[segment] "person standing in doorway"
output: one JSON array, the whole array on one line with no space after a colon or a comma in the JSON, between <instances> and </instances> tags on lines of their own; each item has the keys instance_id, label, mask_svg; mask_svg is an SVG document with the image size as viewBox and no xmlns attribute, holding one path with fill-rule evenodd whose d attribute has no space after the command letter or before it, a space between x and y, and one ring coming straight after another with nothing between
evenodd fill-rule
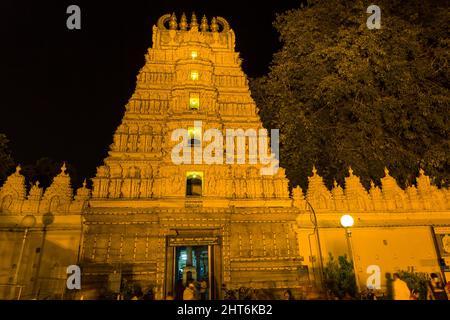
<instances>
[{"instance_id":1,"label":"person standing in doorway","mask_svg":"<svg viewBox=\"0 0 450 320\"><path fill-rule=\"evenodd\" d=\"M200 282L200 296L201 300L207 300L208 296L207 292L208 288L208 284L206 280L203 277Z\"/></svg>"},{"instance_id":2,"label":"person standing in doorway","mask_svg":"<svg viewBox=\"0 0 450 320\"><path fill-rule=\"evenodd\" d=\"M194 284L191 281L188 286L186 288L183 293L183 300L196 300L196 292Z\"/></svg>"}]
</instances>

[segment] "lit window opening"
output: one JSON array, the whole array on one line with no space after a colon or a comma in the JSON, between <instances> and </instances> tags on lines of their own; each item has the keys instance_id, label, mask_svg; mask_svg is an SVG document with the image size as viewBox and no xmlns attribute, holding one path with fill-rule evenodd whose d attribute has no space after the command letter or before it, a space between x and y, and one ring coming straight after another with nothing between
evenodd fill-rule
<instances>
[{"instance_id":1,"label":"lit window opening","mask_svg":"<svg viewBox=\"0 0 450 320\"><path fill-rule=\"evenodd\" d=\"M193 171L191 172L187 172L186 175L186 196L202 196L202 190L203 172Z\"/></svg>"},{"instance_id":2,"label":"lit window opening","mask_svg":"<svg viewBox=\"0 0 450 320\"><path fill-rule=\"evenodd\" d=\"M200 105L200 97L198 93L190 93L189 101L189 105L190 109L193 109L198 110Z\"/></svg>"},{"instance_id":3,"label":"lit window opening","mask_svg":"<svg viewBox=\"0 0 450 320\"><path fill-rule=\"evenodd\" d=\"M199 75L198 71L191 71L190 75L190 79L194 81L197 81L199 79Z\"/></svg>"}]
</instances>

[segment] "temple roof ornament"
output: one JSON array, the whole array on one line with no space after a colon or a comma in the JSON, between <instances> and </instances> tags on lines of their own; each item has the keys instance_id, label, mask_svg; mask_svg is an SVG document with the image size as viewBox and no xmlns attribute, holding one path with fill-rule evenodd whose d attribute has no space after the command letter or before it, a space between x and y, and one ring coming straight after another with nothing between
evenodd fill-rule
<instances>
[{"instance_id":1,"label":"temple roof ornament","mask_svg":"<svg viewBox=\"0 0 450 320\"><path fill-rule=\"evenodd\" d=\"M292 189L292 194L294 201L301 201L305 199L304 196L302 188L300 186L296 186L296 187Z\"/></svg>"},{"instance_id":2,"label":"temple roof ornament","mask_svg":"<svg viewBox=\"0 0 450 320\"><path fill-rule=\"evenodd\" d=\"M177 23L177 19L175 13L173 13L170 18L169 23L169 29L172 30L176 30L178 25Z\"/></svg>"},{"instance_id":3,"label":"temple roof ornament","mask_svg":"<svg viewBox=\"0 0 450 320\"><path fill-rule=\"evenodd\" d=\"M203 32L208 32L209 30L208 20L207 19L205 15L204 14L201 21L200 30Z\"/></svg>"},{"instance_id":4,"label":"temple roof ornament","mask_svg":"<svg viewBox=\"0 0 450 320\"><path fill-rule=\"evenodd\" d=\"M331 200L331 193L326 187L321 176L317 174L317 170L315 166L313 166L312 171L313 175L310 177L308 177L308 181L309 181L306 195L306 199L308 199L308 201L320 201L317 199L322 199L321 202L326 202L330 200ZM321 205L326 206L329 204L327 203L321 203Z\"/></svg>"},{"instance_id":5,"label":"temple roof ornament","mask_svg":"<svg viewBox=\"0 0 450 320\"><path fill-rule=\"evenodd\" d=\"M180 25L179 23L180 30L185 31L187 30L188 26L187 18L185 14L186 13L183 13L181 18Z\"/></svg>"},{"instance_id":6,"label":"temple roof ornament","mask_svg":"<svg viewBox=\"0 0 450 320\"><path fill-rule=\"evenodd\" d=\"M195 13L193 12L191 17L190 28L191 31L198 31L198 25L199 27Z\"/></svg>"},{"instance_id":7,"label":"temple roof ornament","mask_svg":"<svg viewBox=\"0 0 450 320\"><path fill-rule=\"evenodd\" d=\"M429 176L425 175L425 173L423 169L421 168L419 171L419 175L416 179L417 184L417 188L420 194L421 193L428 193L432 187L431 182Z\"/></svg>"},{"instance_id":8,"label":"temple roof ornament","mask_svg":"<svg viewBox=\"0 0 450 320\"><path fill-rule=\"evenodd\" d=\"M61 168L61 173L54 178L52 184L46 190L44 194L45 199L49 200L56 196L62 200L71 201L72 199L72 195L73 191L70 184L70 176L66 172L67 168L65 162Z\"/></svg>"},{"instance_id":9,"label":"temple roof ornament","mask_svg":"<svg viewBox=\"0 0 450 320\"><path fill-rule=\"evenodd\" d=\"M385 197L390 198L394 197L398 195L403 196L404 192L403 191L398 185L395 179L389 174L389 170L385 167L384 169L385 175L386 176L381 179L382 188L382 192Z\"/></svg>"},{"instance_id":10,"label":"temple roof ornament","mask_svg":"<svg viewBox=\"0 0 450 320\"><path fill-rule=\"evenodd\" d=\"M353 170L350 165L348 171L349 172L349 176L352 177L353 175Z\"/></svg>"},{"instance_id":11,"label":"temple roof ornament","mask_svg":"<svg viewBox=\"0 0 450 320\"><path fill-rule=\"evenodd\" d=\"M196 14L192 13L190 24L189 25L185 13L182 14L179 25L177 22L177 18L174 12L171 14L166 14L160 17L157 22L157 27L161 30L173 30L188 31L188 27L190 31L198 31L200 26L201 32L208 32L209 30L212 32L219 32L220 28L222 33L226 33L231 30L230 26L226 19L222 17L214 17L211 19L211 23L209 26L207 16L203 15L200 25L198 23Z\"/></svg>"},{"instance_id":12,"label":"temple roof ornament","mask_svg":"<svg viewBox=\"0 0 450 320\"><path fill-rule=\"evenodd\" d=\"M36 181L34 185L33 184L28 195L28 200L33 200L37 201L41 200L43 193L43 188L39 187L40 184L39 181Z\"/></svg>"},{"instance_id":13,"label":"temple roof ornament","mask_svg":"<svg viewBox=\"0 0 450 320\"><path fill-rule=\"evenodd\" d=\"M335 180L334 179L333 185L333 189L331 191L332 194L334 199L339 200L343 199L344 197L344 192L342 187L338 185L337 181Z\"/></svg>"},{"instance_id":14,"label":"temple roof ornament","mask_svg":"<svg viewBox=\"0 0 450 320\"><path fill-rule=\"evenodd\" d=\"M86 200L90 198L91 194L91 190L86 187L87 184L86 179L84 179L82 187L77 189L77 194L76 192L75 200Z\"/></svg>"},{"instance_id":15,"label":"temple roof ornament","mask_svg":"<svg viewBox=\"0 0 450 320\"><path fill-rule=\"evenodd\" d=\"M212 32L218 32L219 28L219 25L217 24L217 20L214 16L211 21L211 25L210 27Z\"/></svg>"},{"instance_id":16,"label":"temple roof ornament","mask_svg":"<svg viewBox=\"0 0 450 320\"><path fill-rule=\"evenodd\" d=\"M312 169L313 177L317 175L317 170L314 164Z\"/></svg>"},{"instance_id":17,"label":"temple roof ornament","mask_svg":"<svg viewBox=\"0 0 450 320\"><path fill-rule=\"evenodd\" d=\"M18 165L15 172L9 176L3 185L0 189L0 198L9 195L13 198L22 200L25 199L26 194L25 181L25 177L20 173L21 169L20 165Z\"/></svg>"},{"instance_id":18,"label":"temple roof ornament","mask_svg":"<svg viewBox=\"0 0 450 320\"><path fill-rule=\"evenodd\" d=\"M360 179L359 177L354 175L353 172L354 172L352 168L350 166L348 170L349 172L349 176L345 178L345 193L347 197L354 195L360 195L367 196L367 192L366 190L361 183Z\"/></svg>"},{"instance_id":19,"label":"temple roof ornament","mask_svg":"<svg viewBox=\"0 0 450 320\"><path fill-rule=\"evenodd\" d=\"M170 47L176 47L182 44L187 45L193 42L206 44L212 49L226 49L234 52L235 46L235 37L234 33L226 19L219 17L212 17L210 26L208 23L208 19L204 14L199 25L196 14L193 13L189 24L185 14L183 13L179 24L177 21L176 14L165 14L158 19L157 23L153 28L152 40L153 44L153 49L160 49ZM138 97L138 94L134 94L134 97ZM147 54L146 59L150 58Z\"/></svg>"},{"instance_id":20,"label":"temple roof ornament","mask_svg":"<svg viewBox=\"0 0 450 320\"><path fill-rule=\"evenodd\" d=\"M373 200L382 200L382 193L379 187L375 185L376 184L372 181L370 181L370 184L371 186L369 191L370 197Z\"/></svg>"}]
</instances>

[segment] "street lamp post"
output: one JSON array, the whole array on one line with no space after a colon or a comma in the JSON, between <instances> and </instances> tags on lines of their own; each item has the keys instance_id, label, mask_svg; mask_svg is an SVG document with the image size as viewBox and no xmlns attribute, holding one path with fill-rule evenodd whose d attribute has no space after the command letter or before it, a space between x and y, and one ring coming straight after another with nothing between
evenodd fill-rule
<instances>
[{"instance_id":1,"label":"street lamp post","mask_svg":"<svg viewBox=\"0 0 450 320\"><path fill-rule=\"evenodd\" d=\"M21 222L21 226L24 227L24 235L23 235L21 247L18 260L16 266L16 268L13 279L13 283L15 290L17 287L19 274L23 257L26 241L29 229L33 227L35 225L36 221L35 217L32 215L28 215L23 218Z\"/></svg>"},{"instance_id":2,"label":"street lamp post","mask_svg":"<svg viewBox=\"0 0 450 320\"><path fill-rule=\"evenodd\" d=\"M316 213L313 207L307 199L306 202L308 206L311 210L312 216L311 215L311 220L314 226L314 232L317 244L317 253L319 265L320 282L320 286L324 289L324 271L322 254L320 238L319 237L318 223ZM312 255L311 258L313 258Z\"/></svg>"},{"instance_id":3,"label":"street lamp post","mask_svg":"<svg viewBox=\"0 0 450 320\"><path fill-rule=\"evenodd\" d=\"M354 252L352 242L352 233L351 228L354 224L354 220L352 216L347 214L341 217L340 222L342 226L343 226L345 230L347 243L350 259L352 263L355 275L355 278L357 293L360 293L360 288L358 278L358 273L356 265L356 260L354 256Z\"/></svg>"}]
</instances>

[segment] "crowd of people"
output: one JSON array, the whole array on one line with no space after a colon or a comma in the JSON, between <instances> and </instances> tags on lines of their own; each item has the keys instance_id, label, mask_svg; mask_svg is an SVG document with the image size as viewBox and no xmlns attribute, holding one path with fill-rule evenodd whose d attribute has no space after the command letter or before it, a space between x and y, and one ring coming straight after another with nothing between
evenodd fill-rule
<instances>
[{"instance_id":1,"label":"crowd of people","mask_svg":"<svg viewBox=\"0 0 450 320\"><path fill-rule=\"evenodd\" d=\"M435 273L431 273L427 282L426 289L426 298L425 295L425 288L419 289L408 286L407 279L402 279L399 273L394 273L392 280L392 300L417 300L421 299L434 300L450 300L450 281L444 285L439 275ZM175 289L175 295L170 291L166 296L166 300L209 300L209 286L206 278L201 278L199 282L193 279L188 280L184 286L181 279L179 280ZM238 290L225 290L224 299L231 300L238 300L242 299L247 300L259 300L255 290L241 288ZM128 299L135 300L154 300L154 295L153 290L151 289L144 293L140 290L134 292L130 297L126 297L119 293L116 298L118 300ZM373 300L377 300L377 296L372 288L362 294L360 299ZM293 293L289 290L285 290L281 298L285 300L294 300ZM341 299L346 300L351 300L355 299L347 294ZM319 297L313 297L308 295L305 299L322 299ZM324 299L334 299L331 295Z\"/></svg>"}]
</instances>

